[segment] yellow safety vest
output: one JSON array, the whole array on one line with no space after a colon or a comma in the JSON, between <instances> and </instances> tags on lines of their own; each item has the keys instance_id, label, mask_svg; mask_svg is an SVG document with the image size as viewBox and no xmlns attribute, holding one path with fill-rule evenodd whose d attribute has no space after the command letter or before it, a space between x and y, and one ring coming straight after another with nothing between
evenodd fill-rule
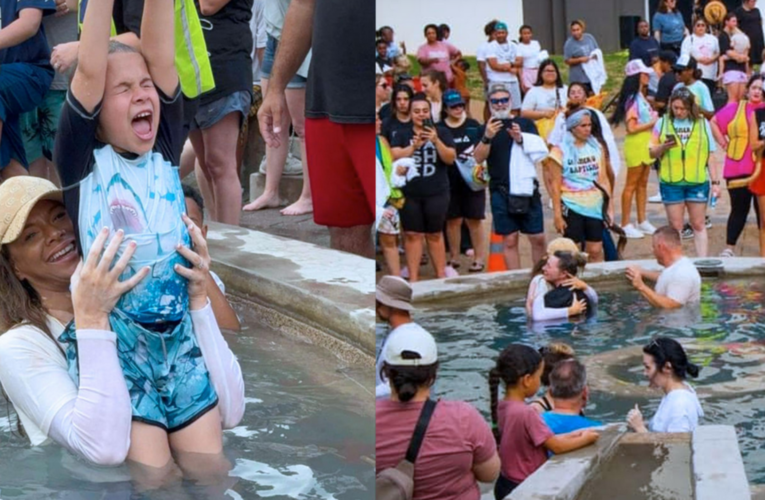
<instances>
[{"instance_id":1,"label":"yellow safety vest","mask_svg":"<svg viewBox=\"0 0 765 500\"><path fill-rule=\"evenodd\" d=\"M699 119L693 122L690 136L684 146L676 132L671 119L667 115L663 120L659 143L664 143L667 137L674 135L677 145L667 150L662 157L660 163L660 181L667 183L683 183L697 184L706 182L707 178L706 168L710 154L710 142L703 119Z\"/></svg>"},{"instance_id":2,"label":"yellow safety vest","mask_svg":"<svg viewBox=\"0 0 765 500\"><path fill-rule=\"evenodd\" d=\"M192 99L215 88L215 83L208 52L198 13L193 0L175 0L175 63L182 91L187 98ZM78 30L81 32L88 0L78 0ZM117 36L115 24L112 19L111 28L111 36Z\"/></svg>"},{"instance_id":3,"label":"yellow safety vest","mask_svg":"<svg viewBox=\"0 0 765 500\"><path fill-rule=\"evenodd\" d=\"M747 101L743 99L739 102L736 114L727 127L727 134L729 138L729 142L727 150L727 156L731 159L737 161L742 159L749 143L748 121L746 117L746 109Z\"/></svg>"}]
</instances>

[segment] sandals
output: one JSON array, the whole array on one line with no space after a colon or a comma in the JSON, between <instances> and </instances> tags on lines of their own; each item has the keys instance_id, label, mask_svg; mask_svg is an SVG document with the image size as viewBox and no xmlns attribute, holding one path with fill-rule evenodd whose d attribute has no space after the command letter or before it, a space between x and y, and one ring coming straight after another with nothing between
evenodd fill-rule
<instances>
[{"instance_id":1,"label":"sandals","mask_svg":"<svg viewBox=\"0 0 765 500\"><path fill-rule=\"evenodd\" d=\"M483 263L477 262L473 262L469 268L468 267L468 272L474 273L483 272L485 267Z\"/></svg>"},{"instance_id":2,"label":"sandals","mask_svg":"<svg viewBox=\"0 0 765 500\"><path fill-rule=\"evenodd\" d=\"M460 265L459 261L455 260L452 260L447 262L447 266L451 266L452 268L456 270L457 269L461 266Z\"/></svg>"},{"instance_id":3,"label":"sandals","mask_svg":"<svg viewBox=\"0 0 765 500\"><path fill-rule=\"evenodd\" d=\"M719 255L719 257L724 258L728 258L735 257L734 251L733 250L729 248L725 248Z\"/></svg>"}]
</instances>

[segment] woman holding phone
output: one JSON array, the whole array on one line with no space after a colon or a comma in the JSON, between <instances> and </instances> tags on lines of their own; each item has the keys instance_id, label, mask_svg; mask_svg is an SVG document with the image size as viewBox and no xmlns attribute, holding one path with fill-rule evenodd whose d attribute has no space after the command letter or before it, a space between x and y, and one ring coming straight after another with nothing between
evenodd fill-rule
<instances>
[{"instance_id":1,"label":"woman holding phone","mask_svg":"<svg viewBox=\"0 0 765 500\"><path fill-rule=\"evenodd\" d=\"M687 208L690 224L694 232L694 245L698 257L708 256L708 239L705 224L706 207L711 192L713 197L720 197L720 173L716 164L709 162L710 155L716 148L709 123L701 114L691 91L684 87L680 87L670 96L668 113L659 119L653 129L649 144L651 157L660 160L659 176L660 180L660 190L667 214L669 224L678 231L682 231L685 208Z\"/></svg>"},{"instance_id":2,"label":"woman holding phone","mask_svg":"<svg viewBox=\"0 0 765 500\"><path fill-rule=\"evenodd\" d=\"M420 262L422 256L423 242L427 241L431 259L438 278L446 277L446 257L443 233L450 197L447 167L454 164L456 157L455 143L449 130L441 126L435 126L431 118L431 104L423 93L418 93L412 98L411 105L412 122L409 127L400 129L392 139L391 152L393 160L404 158L414 158L414 164L411 168L417 168L416 176L412 176L405 171L397 173L410 179L402 189L406 201L400 212L401 226L404 232L404 245L410 282L418 281Z\"/></svg>"}]
</instances>

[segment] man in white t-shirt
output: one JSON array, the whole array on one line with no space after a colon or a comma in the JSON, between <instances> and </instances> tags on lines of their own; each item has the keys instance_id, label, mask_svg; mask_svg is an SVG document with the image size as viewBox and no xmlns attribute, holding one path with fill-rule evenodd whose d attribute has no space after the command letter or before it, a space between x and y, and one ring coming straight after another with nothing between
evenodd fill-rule
<instances>
[{"instance_id":1,"label":"man in white t-shirt","mask_svg":"<svg viewBox=\"0 0 765 500\"><path fill-rule=\"evenodd\" d=\"M699 273L692 261L683 255L681 239L678 231L669 226L664 226L657 229L653 236L653 251L659 264L666 268L659 273L645 270L637 266L628 266L626 275L633 285L653 306L666 309L675 309L691 303L698 303L700 299L701 278ZM653 290L643 282L644 277L657 283Z\"/></svg>"},{"instance_id":2,"label":"man in white t-shirt","mask_svg":"<svg viewBox=\"0 0 765 500\"><path fill-rule=\"evenodd\" d=\"M507 39L508 33L506 23L500 21L495 24L494 41L489 44L486 54L486 70L489 89L495 84L503 84L510 92L513 111L519 111L522 103L518 73L523 63L517 63L517 47L515 43L510 43Z\"/></svg>"},{"instance_id":3,"label":"man in white t-shirt","mask_svg":"<svg viewBox=\"0 0 765 500\"><path fill-rule=\"evenodd\" d=\"M412 321L411 312L414 308L411 303L412 297L412 289L408 282L398 276L383 276L376 288L376 305L377 315L389 324L391 329L382 345L377 359L375 375L376 379L376 398L386 398L390 396L391 390L388 380L381 374L381 369L385 360L386 345L398 336L410 334L415 331L425 331L422 327Z\"/></svg>"}]
</instances>

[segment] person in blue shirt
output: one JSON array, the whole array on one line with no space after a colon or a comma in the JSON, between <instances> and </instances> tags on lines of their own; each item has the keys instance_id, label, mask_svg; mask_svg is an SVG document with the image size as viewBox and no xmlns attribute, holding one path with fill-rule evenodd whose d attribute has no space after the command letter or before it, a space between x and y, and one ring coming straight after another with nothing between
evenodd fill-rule
<instances>
[{"instance_id":1,"label":"person in blue shirt","mask_svg":"<svg viewBox=\"0 0 765 500\"><path fill-rule=\"evenodd\" d=\"M550 429L556 434L563 434L585 428L600 426L603 423L586 418L583 414L583 410L587 403L589 394L586 382L586 368L581 362L575 359L568 359L556 363L550 375L550 391L553 401L553 409L542 414L543 419Z\"/></svg>"},{"instance_id":2,"label":"person in blue shirt","mask_svg":"<svg viewBox=\"0 0 765 500\"><path fill-rule=\"evenodd\" d=\"M7 36L0 36L0 128L0 181L18 175L26 175L28 166L24 148L19 121L20 114L35 109L43 100L52 82L54 71L50 64L50 50L44 32L41 28L41 22L44 15L54 13L56 9L55 2L48 0L0 0L0 31Z\"/></svg>"},{"instance_id":3,"label":"person in blue shirt","mask_svg":"<svg viewBox=\"0 0 765 500\"><path fill-rule=\"evenodd\" d=\"M637 37L630 43L629 50L629 56L628 60L641 59L645 65L650 66L658 59L660 48L659 43L650 33L650 27L648 21L641 19L637 25Z\"/></svg>"},{"instance_id":4,"label":"person in blue shirt","mask_svg":"<svg viewBox=\"0 0 765 500\"><path fill-rule=\"evenodd\" d=\"M660 43L661 50L671 50L679 55L683 39L688 33L682 13L677 8L677 0L660 0L657 11L653 19L653 28L655 37Z\"/></svg>"}]
</instances>

